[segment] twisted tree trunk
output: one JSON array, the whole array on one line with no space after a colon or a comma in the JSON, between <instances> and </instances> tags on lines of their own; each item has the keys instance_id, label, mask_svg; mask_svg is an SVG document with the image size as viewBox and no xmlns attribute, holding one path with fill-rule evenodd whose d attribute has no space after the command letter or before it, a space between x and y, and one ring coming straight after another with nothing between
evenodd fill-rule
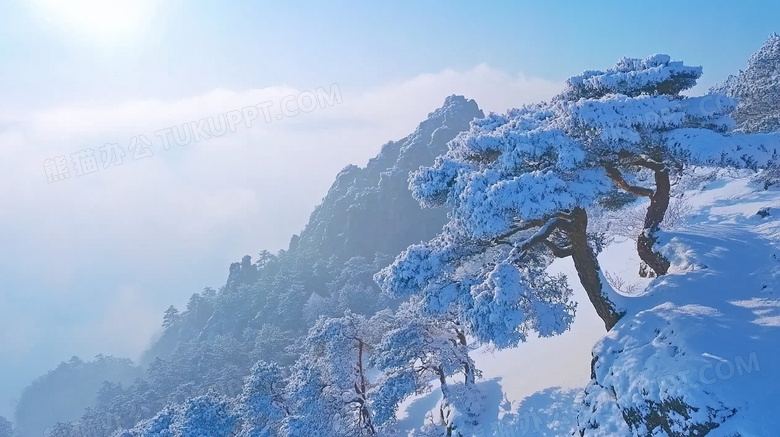
<instances>
[{"instance_id":1,"label":"twisted tree trunk","mask_svg":"<svg viewBox=\"0 0 780 437\"><path fill-rule=\"evenodd\" d=\"M605 322L605 327L609 331L625 313L619 310L604 291L601 272L595 252L588 242L587 237L587 231L588 219L586 210L581 207L576 207L569 213L559 213L548 220L534 220L520 225L495 239L492 244L509 244L519 253L525 254L530 248L538 244L544 244L556 258L572 257L579 279L598 315ZM515 243L510 242L508 238L521 231L535 228L539 228L534 234L521 242ZM560 247L554 242L550 238L556 230L563 232L568 240L568 246Z\"/></svg>"},{"instance_id":2,"label":"twisted tree trunk","mask_svg":"<svg viewBox=\"0 0 780 437\"><path fill-rule=\"evenodd\" d=\"M671 187L669 170L661 163L630 153L626 152L619 154L620 159L627 160L629 165L640 166L652 170L654 174L656 189L652 190L647 188L634 186L627 183L620 172L612 162L602 162L608 176L621 188L630 194L650 198L650 203L645 216L643 230L637 238L637 252L641 260L658 275L663 275L667 273L670 266L669 260L661 254L655 251L653 247L657 239L656 235L664 218L669 205Z\"/></svg>"},{"instance_id":3,"label":"twisted tree trunk","mask_svg":"<svg viewBox=\"0 0 780 437\"><path fill-rule=\"evenodd\" d=\"M624 313L619 311L603 290L601 270L595 253L587 240L587 214L585 210L579 207L574 209L570 215L571 219L562 229L569 239L570 251L579 279L599 317L603 320L608 331L612 329Z\"/></svg>"},{"instance_id":4,"label":"twisted tree trunk","mask_svg":"<svg viewBox=\"0 0 780 437\"><path fill-rule=\"evenodd\" d=\"M670 184L669 171L665 169L655 172L656 189L650 197L650 204L647 210L644 222L644 228L637 239L637 249L639 257L643 261L659 275L665 275L668 271L670 264L669 260L661 254L655 251L653 247L657 239L656 234L659 229L669 205L670 199Z\"/></svg>"},{"instance_id":5,"label":"twisted tree trunk","mask_svg":"<svg viewBox=\"0 0 780 437\"><path fill-rule=\"evenodd\" d=\"M473 366L468 362L463 363L465 379L465 384L475 384L475 372ZM460 346L466 349L468 346L466 337L465 332L459 329L456 329L456 333Z\"/></svg>"}]
</instances>

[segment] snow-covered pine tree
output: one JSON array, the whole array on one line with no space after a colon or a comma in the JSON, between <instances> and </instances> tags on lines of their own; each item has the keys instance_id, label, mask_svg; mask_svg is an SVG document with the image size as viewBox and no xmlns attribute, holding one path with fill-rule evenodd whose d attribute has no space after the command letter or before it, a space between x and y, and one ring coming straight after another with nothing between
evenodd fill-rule
<instances>
[{"instance_id":1,"label":"snow-covered pine tree","mask_svg":"<svg viewBox=\"0 0 780 437\"><path fill-rule=\"evenodd\" d=\"M335 319L320 319L310 330L304 342L301 356L294 366L287 387L291 415L286 418L282 425L283 435L292 436L310 435L335 436L356 436L377 435L373 415L369 407L368 395L370 383L366 373L368 366L368 353L375 341L365 317L347 311L343 317Z\"/></svg>"},{"instance_id":2,"label":"snow-covered pine tree","mask_svg":"<svg viewBox=\"0 0 780 437\"><path fill-rule=\"evenodd\" d=\"M186 437L228 437L234 435L238 419L231 402L225 397L211 393L206 395L188 399L184 404L170 427L170 435Z\"/></svg>"},{"instance_id":3,"label":"snow-covered pine tree","mask_svg":"<svg viewBox=\"0 0 780 437\"><path fill-rule=\"evenodd\" d=\"M279 435L285 437L293 437L303 435L317 436L322 435L337 435L335 419L338 417L341 397L334 397L324 370L318 367L315 361L301 357L292 368L292 373L288 379L287 390L290 413L283 420L279 428Z\"/></svg>"},{"instance_id":4,"label":"snow-covered pine tree","mask_svg":"<svg viewBox=\"0 0 780 437\"><path fill-rule=\"evenodd\" d=\"M749 58L747 68L736 75L731 75L722 83L712 88L710 92L714 94L723 94L740 100L732 115L736 122L735 130L746 133L771 132L780 130L780 35L773 33L764 43L761 48Z\"/></svg>"},{"instance_id":5,"label":"snow-covered pine tree","mask_svg":"<svg viewBox=\"0 0 780 437\"><path fill-rule=\"evenodd\" d=\"M285 417L289 414L288 400L285 391L286 382L282 370L277 364L260 361L253 366L250 374L245 381L243 392L237 399L238 409L241 419L241 426L237 437L255 437L275 435Z\"/></svg>"},{"instance_id":6,"label":"snow-covered pine tree","mask_svg":"<svg viewBox=\"0 0 780 437\"><path fill-rule=\"evenodd\" d=\"M113 433L111 437L162 437L166 436L189 437L226 437L235 435L238 424L238 414L232 401L225 397L212 392L206 395L189 398L181 405L170 404L164 408L152 418L139 423L133 428L129 430L120 430ZM63 435L82 435L73 433Z\"/></svg>"},{"instance_id":7,"label":"snow-covered pine tree","mask_svg":"<svg viewBox=\"0 0 780 437\"><path fill-rule=\"evenodd\" d=\"M596 310L609 330L622 315L617 298L604 280L587 233L588 216L586 209L611 186L601 167L590 162L580 144L569 137L555 123L556 113L553 106L542 104L511 110L505 115L492 114L486 118L472 122L470 130L450 142L448 152L438 158L432 167L422 168L410 176L410 186L416 199L425 207L448 206L452 208L450 220L441 234L429 242L411 246L399 256L393 264L374 276L383 290L395 296L420 293L429 312L443 313L456 306L469 332L479 340L505 347L519 344L532 330L542 336L557 335L569 328L576 307L570 300L571 290L563 278L549 276L544 270L554 257L572 257L580 280Z\"/></svg>"},{"instance_id":8,"label":"snow-covered pine tree","mask_svg":"<svg viewBox=\"0 0 780 437\"><path fill-rule=\"evenodd\" d=\"M471 123L471 129L449 143L449 150L432 165L411 174L410 187L416 199L425 207L450 206L453 211L441 234L429 242L411 246L375 278L385 291L396 297L420 292L430 312L442 312L457 304L472 335L503 347L522 341L529 330L546 336L564 331L570 323L573 312L565 282L544 273L551 257L572 257L581 283L608 330L620 319L619 299L602 278L594 250L588 239L588 211L616 185L632 194L651 198L637 247L640 258L658 274L667 273L669 261L653 249L668 206L672 174L689 165L702 165L759 168L777 164L777 135L728 134L735 122L727 115L737 102L721 94L687 98L679 93L695 84L702 69L671 60L668 55L654 55L644 59L624 59L606 71L588 71L569 80L566 89L551 102L511 110L505 115L494 114ZM654 174L655 188L634 185L635 174L644 171Z\"/></svg>"},{"instance_id":9,"label":"snow-covered pine tree","mask_svg":"<svg viewBox=\"0 0 780 437\"><path fill-rule=\"evenodd\" d=\"M117 431L111 437L150 437L170 435L170 428L177 416L181 414L181 406L173 404L168 404L152 418L140 422L133 428L127 431L123 430Z\"/></svg>"},{"instance_id":10,"label":"snow-covered pine tree","mask_svg":"<svg viewBox=\"0 0 780 437\"><path fill-rule=\"evenodd\" d=\"M370 393L371 403L377 425L392 424L399 405L407 396L427 391L430 387L431 380L438 380L442 395L441 412L442 418L449 415L443 411L451 408L453 399L448 378L462 374L462 384L470 387L474 386L476 377L480 374L469 354L469 349L465 332L451 313L436 317L426 316L419 308L420 298L412 297L409 301L402 304L392 319L392 326L386 332L372 354L370 364L383 373ZM444 426L453 425L444 422Z\"/></svg>"},{"instance_id":11,"label":"snow-covered pine tree","mask_svg":"<svg viewBox=\"0 0 780 437\"><path fill-rule=\"evenodd\" d=\"M637 238L637 251L641 260L657 274L662 275L668 271L669 261L654 249L657 233L669 206L672 177L681 171L686 161L670 154L664 136L667 131L688 127L697 127L723 133L734 124L724 114L733 108L733 101L720 95L714 95L703 98L688 98L679 93L694 86L703 68L687 66L681 61L672 61L668 55L654 55L643 59L624 58L605 71L588 71L568 79L564 91L555 98L557 111L561 111L561 128L580 143L587 152L590 160L600 162L609 176L619 188L635 196L646 197L650 200L641 231ZM634 174L650 172L655 185L651 188L632 184L633 177L624 176L625 171Z\"/></svg>"}]
</instances>

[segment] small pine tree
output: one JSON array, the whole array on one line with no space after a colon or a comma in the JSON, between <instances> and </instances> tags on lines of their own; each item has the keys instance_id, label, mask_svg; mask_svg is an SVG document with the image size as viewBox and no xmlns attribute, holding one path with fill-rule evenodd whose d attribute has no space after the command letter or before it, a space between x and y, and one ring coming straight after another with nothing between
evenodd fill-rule
<instances>
[{"instance_id":1,"label":"small pine tree","mask_svg":"<svg viewBox=\"0 0 780 437\"><path fill-rule=\"evenodd\" d=\"M0 416L0 437L13 437L14 432L12 423L2 416Z\"/></svg>"},{"instance_id":2,"label":"small pine tree","mask_svg":"<svg viewBox=\"0 0 780 437\"><path fill-rule=\"evenodd\" d=\"M178 309L177 309L172 305L164 312L163 322L162 326L166 329L173 326L178 322L180 318L180 314Z\"/></svg>"}]
</instances>

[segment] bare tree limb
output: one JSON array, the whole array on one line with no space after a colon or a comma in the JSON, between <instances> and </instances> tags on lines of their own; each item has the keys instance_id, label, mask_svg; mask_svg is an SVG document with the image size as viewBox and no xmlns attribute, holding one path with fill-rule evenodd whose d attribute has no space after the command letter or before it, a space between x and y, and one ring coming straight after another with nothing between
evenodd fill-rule
<instances>
[{"instance_id":1,"label":"bare tree limb","mask_svg":"<svg viewBox=\"0 0 780 437\"><path fill-rule=\"evenodd\" d=\"M573 249L569 246L562 248L558 246L554 243L548 240L544 240L543 243L548 247L555 257L560 258L566 258L573 255Z\"/></svg>"}]
</instances>

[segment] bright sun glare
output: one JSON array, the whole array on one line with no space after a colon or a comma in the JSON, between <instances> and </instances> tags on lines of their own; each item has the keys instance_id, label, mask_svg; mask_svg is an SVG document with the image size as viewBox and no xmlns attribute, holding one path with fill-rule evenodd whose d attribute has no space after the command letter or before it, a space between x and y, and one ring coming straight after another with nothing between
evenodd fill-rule
<instances>
[{"instance_id":1,"label":"bright sun glare","mask_svg":"<svg viewBox=\"0 0 780 437\"><path fill-rule=\"evenodd\" d=\"M144 25L150 21L153 10L153 0L31 0L49 22L72 34L90 38L94 41L101 42L114 42L118 40L133 40L143 31Z\"/></svg>"}]
</instances>

